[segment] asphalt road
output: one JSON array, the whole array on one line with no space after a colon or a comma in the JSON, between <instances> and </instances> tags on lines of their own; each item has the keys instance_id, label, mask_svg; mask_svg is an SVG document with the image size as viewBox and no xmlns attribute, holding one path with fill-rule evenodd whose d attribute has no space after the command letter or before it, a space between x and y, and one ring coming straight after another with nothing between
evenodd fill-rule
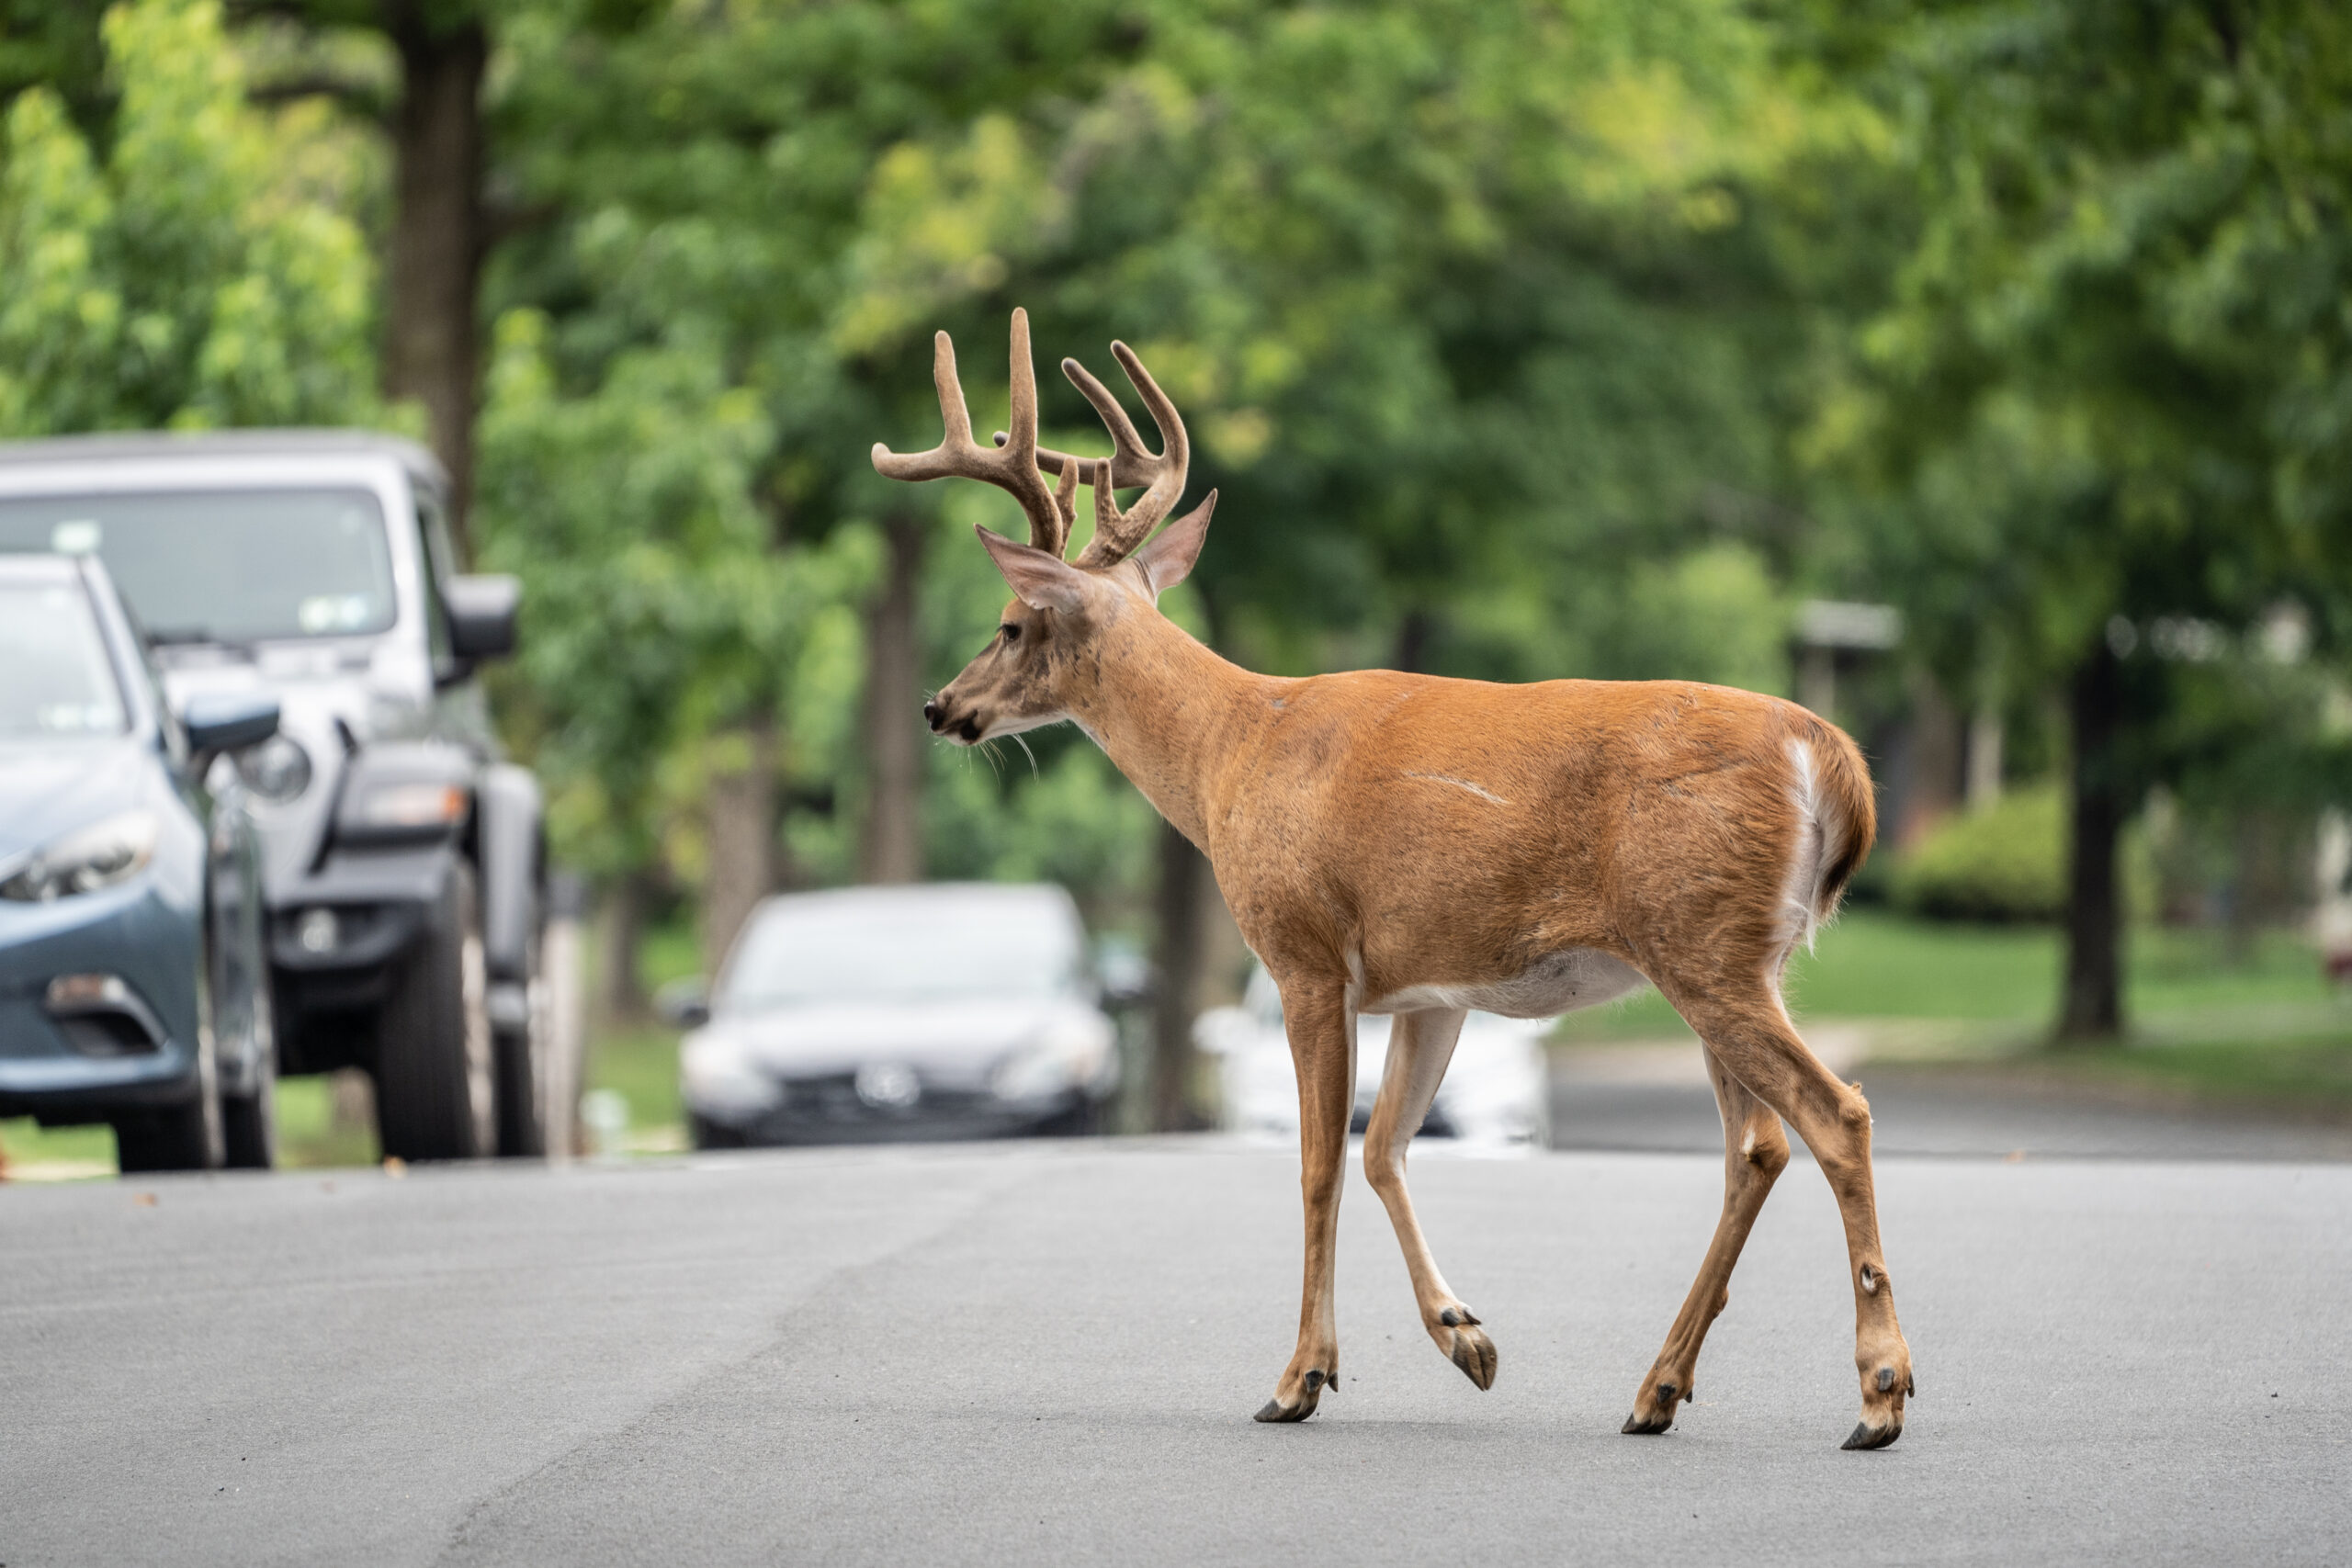
<instances>
[{"instance_id":1,"label":"asphalt road","mask_svg":"<svg viewBox=\"0 0 2352 1568\"><path fill-rule=\"evenodd\" d=\"M1920 1388L1902 1442L1879 1454L1840 1452L1857 1407L1839 1233L1818 1176L1795 1166L1760 1222L1677 1430L1656 1439L1616 1431L1703 1247L1719 1196L1714 1157L1609 1154L1416 1160L1415 1185L1439 1258L1501 1347L1498 1386L1481 1395L1421 1337L1385 1221L1355 1172L1342 1213L1342 1385L1302 1427L1250 1423L1291 1348L1297 1267L1296 1168L1284 1155L1209 1141L788 1153L594 1167L162 1179L0 1192L0 1563L1259 1562L1294 1557L1369 1563L1649 1562L2344 1562L2352 1553L2352 1166L1886 1158L1880 1169L1884 1224Z\"/></svg>"},{"instance_id":2,"label":"asphalt road","mask_svg":"<svg viewBox=\"0 0 2352 1568\"><path fill-rule=\"evenodd\" d=\"M2352 1126L2251 1111L2237 1113L2132 1099L2126 1092L2030 1079L2012 1073L1843 1063L1841 1071L1862 1081L1872 1110L1874 1149L1880 1155L1978 1157L2287 1161L2352 1160ZM1719 1154L1724 1145L1720 1116L1695 1043L1560 1053L1555 1059L1551 1108L1554 1146L1564 1149Z\"/></svg>"}]
</instances>

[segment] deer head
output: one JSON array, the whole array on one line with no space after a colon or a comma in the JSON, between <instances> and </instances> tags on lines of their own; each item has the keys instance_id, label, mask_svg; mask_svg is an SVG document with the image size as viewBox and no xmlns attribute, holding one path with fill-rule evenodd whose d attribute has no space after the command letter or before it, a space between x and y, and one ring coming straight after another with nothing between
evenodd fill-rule
<instances>
[{"instance_id":1,"label":"deer head","mask_svg":"<svg viewBox=\"0 0 2352 1568\"><path fill-rule=\"evenodd\" d=\"M1130 615L1158 615L1157 596L1190 573L1217 499L1213 490L1197 508L1151 538L1184 490L1190 450L1182 418L1132 350L1116 342L1112 349L1159 428L1163 451L1152 455L1114 396L1074 359L1064 358L1061 368L1104 420L1115 448L1110 458L1085 458L1038 447L1036 399L1027 318L1018 308L1011 319L1011 428L985 448L974 440L950 337L944 330L935 336L934 377L945 431L942 443L928 453L899 455L876 443L872 457L877 472L899 480L968 478L1003 488L1021 502L1031 529L1027 546L984 529L975 529L1014 592L989 643L922 710L933 730L961 745L1019 732L1070 716L1077 685L1093 662L1085 656L1107 629ZM1064 560L1080 481L1093 489L1095 536L1074 563ZM1115 490L1139 486L1147 492L1124 513L1116 504ZM1058 475L1058 485L1049 490L1042 474Z\"/></svg>"}]
</instances>

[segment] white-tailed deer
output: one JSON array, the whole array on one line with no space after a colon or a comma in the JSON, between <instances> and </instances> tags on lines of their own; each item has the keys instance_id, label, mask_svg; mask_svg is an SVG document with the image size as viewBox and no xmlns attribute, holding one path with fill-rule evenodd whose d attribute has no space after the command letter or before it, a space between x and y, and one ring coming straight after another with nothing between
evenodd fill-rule
<instances>
[{"instance_id":1,"label":"white-tailed deer","mask_svg":"<svg viewBox=\"0 0 2352 1568\"><path fill-rule=\"evenodd\" d=\"M1066 719L1075 722L1209 859L1243 935L1279 985L1300 1091L1306 1237L1304 1293L1295 1350L1258 1420L1303 1420L1337 1381L1333 1247L1353 1092L1357 1015L1396 1015L1385 1076L1364 1139L1364 1168L1398 1235L1426 1332L1481 1390L1492 1385L1497 1348L1432 1261L1405 1186L1406 1147L1432 1101L1468 1008L1532 1019L1586 1007L1653 982L1701 1036L1725 1129L1725 1197L1702 1269L1638 1393L1625 1432L1663 1432L1691 1393L1696 1359L1758 1211L1789 1157L1783 1118L1812 1149L1840 1206L1849 1256L1862 1408L1846 1448L1883 1447L1899 1436L1913 1375L1877 1234L1867 1102L1811 1054L1783 1010L1780 979L1792 950L1830 914L1873 840L1875 809L1864 761L1843 732L1790 702L1693 683L1558 681L1515 686L1377 671L1274 680L1232 666L1158 613L1156 598L1193 568L1216 494L1152 538L1184 491L1189 446L1178 412L1125 344L1113 349L1159 426L1164 450L1150 455L1115 398L1072 359L1062 367L1110 426L1114 455L1092 460L1039 448L1027 318L1012 316L1011 428L993 450L974 442L948 335L936 337L935 378L947 434L934 451L906 457L875 446L875 468L892 479L971 478L1004 488L1023 503L1031 544L979 534L1016 595L989 645L923 709L933 731L966 745ZM1063 560L1080 479L1093 488L1096 534L1074 564ZM1114 491L1138 485L1147 492L1123 513Z\"/></svg>"}]
</instances>

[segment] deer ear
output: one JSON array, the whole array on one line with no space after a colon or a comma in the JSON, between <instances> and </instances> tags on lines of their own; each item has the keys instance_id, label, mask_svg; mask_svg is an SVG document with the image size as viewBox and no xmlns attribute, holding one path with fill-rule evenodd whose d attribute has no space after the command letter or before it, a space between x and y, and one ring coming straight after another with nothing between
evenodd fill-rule
<instances>
[{"instance_id":1,"label":"deer ear","mask_svg":"<svg viewBox=\"0 0 2352 1568\"><path fill-rule=\"evenodd\" d=\"M1212 489L1195 510L1169 525L1133 556L1143 573L1154 597L1185 580L1194 565L1217 500L1217 491Z\"/></svg>"},{"instance_id":2,"label":"deer ear","mask_svg":"<svg viewBox=\"0 0 2352 1568\"><path fill-rule=\"evenodd\" d=\"M975 530L1016 596L1033 609L1074 613L1083 602L1088 583L1087 574L1044 550L1011 539L977 525Z\"/></svg>"}]
</instances>

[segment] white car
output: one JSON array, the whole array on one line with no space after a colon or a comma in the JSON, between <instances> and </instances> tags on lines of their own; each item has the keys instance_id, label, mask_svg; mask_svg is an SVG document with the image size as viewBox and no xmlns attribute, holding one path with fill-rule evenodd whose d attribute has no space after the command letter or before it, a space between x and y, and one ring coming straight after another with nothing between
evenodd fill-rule
<instances>
[{"instance_id":1,"label":"white car","mask_svg":"<svg viewBox=\"0 0 2352 1568\"><path fill-rule=\"evenodd\" d=\"M772 897L757 908L729 953L707 1005L691 999L675 1010L695 1027L681 1044L681 1084L695 1146L917 1140L1095 1130L1119 1076L1114 1027L1101 1007L1077 908L1057 886L945 885L860 888Z\"/></svg>"},{"instance_id":2,"label":"white car","mask_svg":"<svg viewBox=\"0 0 2352 1568\"><path fill-rule=\"evenodd\" d=\"M1466 1019L1456 1050L1419 1135L1457 1139L1466 1148L1545 1147L1549 1139L1549 1077L1543 1040L1553 1021L1511 1019L1473 1010ZM1299 1126L1296 1078L1283 1024L1279 990L1262 967L1254 969L1241 1006L1208 1010L1195 1022L1194 1043L1219 1062L1223 1124L1228 1131L1295 1139ZM1351 1130L1361 1132L1366 1126L1384 1071L1391 1019L1366 1015L1358 1021L1357 1086Z\"/></svg>"}]
</instances>

